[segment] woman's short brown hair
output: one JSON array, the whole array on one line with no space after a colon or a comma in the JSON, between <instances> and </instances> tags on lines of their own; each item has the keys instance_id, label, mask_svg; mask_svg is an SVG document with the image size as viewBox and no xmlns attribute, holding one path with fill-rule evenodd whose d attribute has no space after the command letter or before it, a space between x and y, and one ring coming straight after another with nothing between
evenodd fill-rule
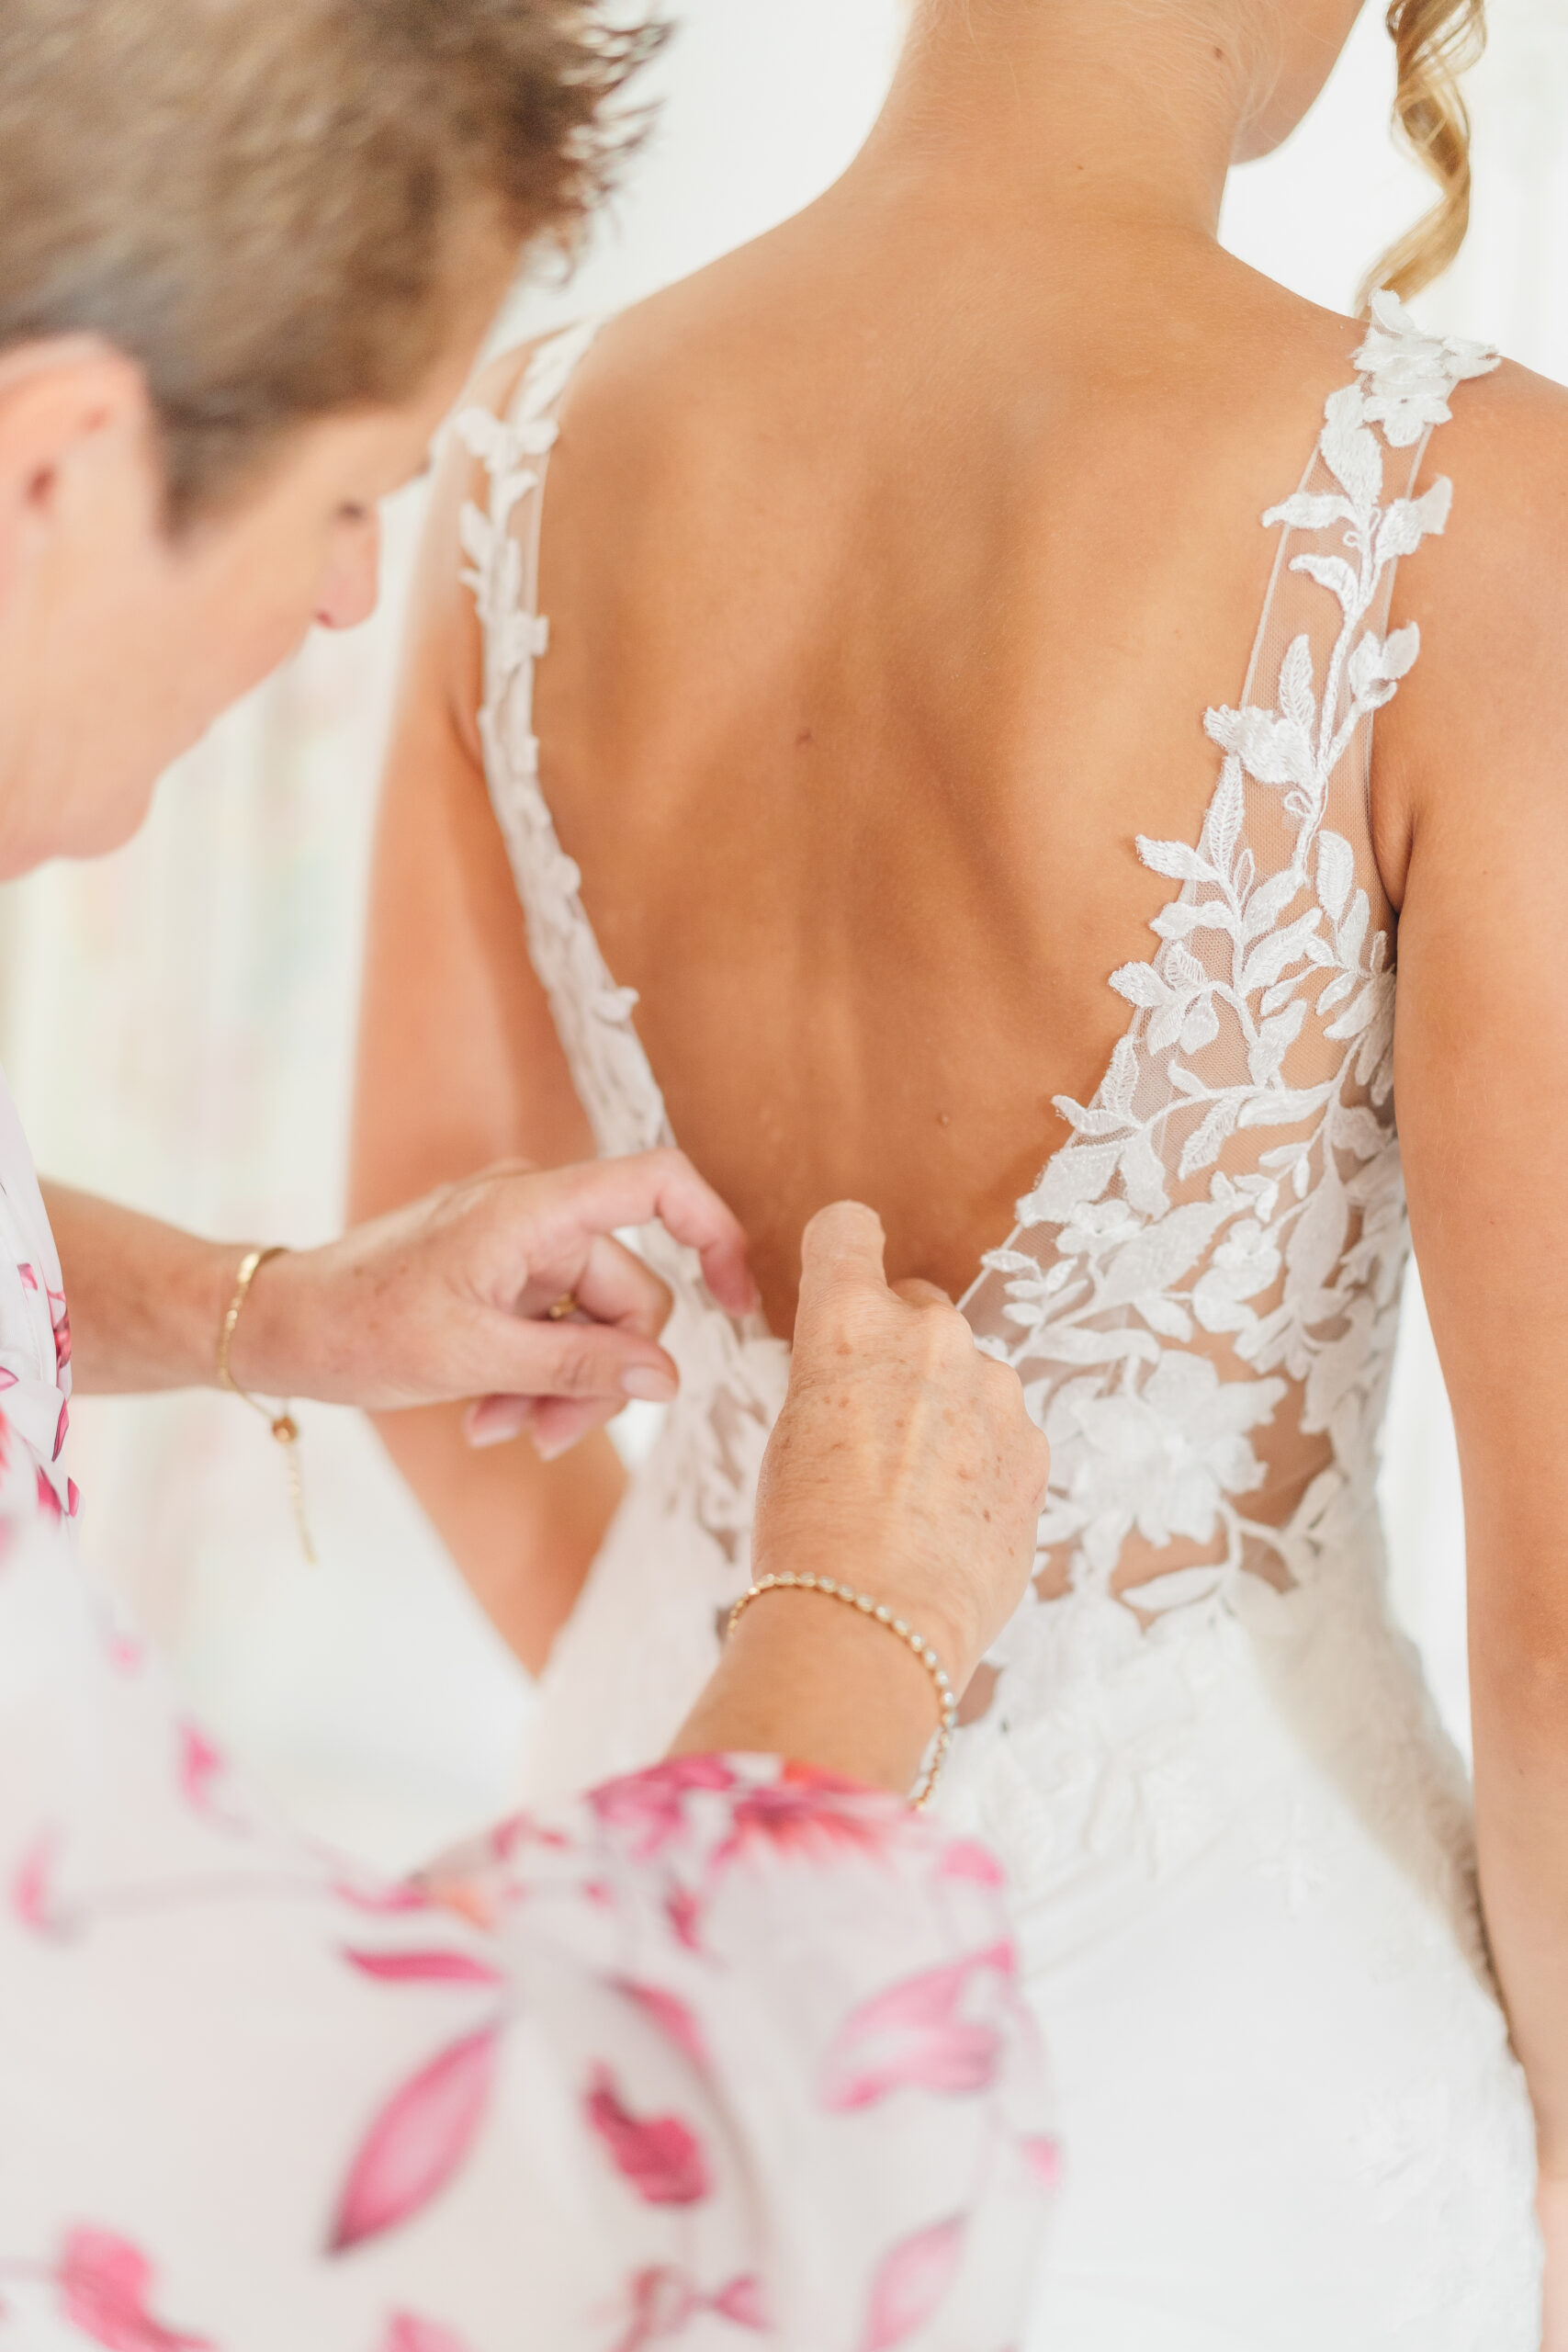
<instances>
[{"instance_id":1,"label":"woman's short brown hair","mask_svg":"<svg viewBox=\"0 0 1568 2352\"><path fill-rule=\"evenodd\" d=\"M599 196L633 126L612 102L658 36L604 0L5 0L0 9L0 347L66 333L99 333L141 363L165 432L171 505L175 515L219 500L293 426L348 406L397 401L415 391L450 331L465 232L565 243Z\"/></svg>"}]
</instances>

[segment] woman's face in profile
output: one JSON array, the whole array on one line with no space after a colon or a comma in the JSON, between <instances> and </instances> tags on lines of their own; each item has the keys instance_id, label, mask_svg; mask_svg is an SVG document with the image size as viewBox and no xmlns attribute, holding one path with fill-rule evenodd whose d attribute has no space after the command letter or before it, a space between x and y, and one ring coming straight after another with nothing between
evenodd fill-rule
<instances>
[{"instance_id":1,"label":"woman's face in profile","mask_svg":"<svg viewBox=\"0 0 1568 2352\"><path fill-rule=\"evenodd\" d=\"M130 465L51 565L51 602L29 676L5 684L33 706L21 757L0 781L6 801L1 864L13 874L51 854L95 855L119 846L141 827L160 773L204 735L220 714L283 662L314 625L351 628L374 611L378 591L380 501L423 469L432 435L460 390L473 356L467 344L406 407L353 413L300 427L235 503L170 535L151 433L143 437L144 462Z\"/></svg>"},{"instance_id":2,"label":"woman's face in profile","mask_svg":"<svg viewBox=\"0 0 1568 2352\"><path fill-rule=\"evenodd\" d=\"M61 474L62 486L35 533L26 576L0 614L0 875L14 876L52 855L95 856L122 845L142 824L158 776L231 705L286 660L315 624L346 629L367 618L378 602L381 501L426 468L431 440L467 381L504 280L487 277L482 300L461 303L462 322L418 392L401 404L342 411L296 428L226 503L172 531L167 526L158 440L134 371L109 355L138 386L137 410Z\"/></svg>"}]
</instances>

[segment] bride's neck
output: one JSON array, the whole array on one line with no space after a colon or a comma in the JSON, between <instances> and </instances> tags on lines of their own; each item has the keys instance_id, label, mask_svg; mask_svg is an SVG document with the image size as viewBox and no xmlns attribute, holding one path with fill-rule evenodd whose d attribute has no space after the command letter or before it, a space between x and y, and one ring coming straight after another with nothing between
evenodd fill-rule
<instances>
[{"instance_id":1,"label":"bride's neck","mask_svg":"<svg viewBox=\"0 0 1568 2352\"><path fill-rule=\"evenodd\" d=\"M1247 56L1247 10L1216 0L1150 6L1135 0L919 0L907 47L883 114L849 177L865 187L878 180L903 203L966 217L988 211L1017 223L1022 218L1215 232L1225 178L1259 84L1258 59Z\"/></svg>"}]
</instances>

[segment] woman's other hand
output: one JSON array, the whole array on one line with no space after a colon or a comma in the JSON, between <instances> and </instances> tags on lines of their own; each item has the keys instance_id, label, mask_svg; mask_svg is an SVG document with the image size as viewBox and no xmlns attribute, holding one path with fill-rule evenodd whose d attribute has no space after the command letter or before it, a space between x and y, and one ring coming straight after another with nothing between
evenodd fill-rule
<instances>
[{"instance_id":1,"label":"woman's other hand","mask_svg":"<svg viewBox=\"0 0 1568 2352\"><path fill-rule=\"evenodd\" d=\"M883 1228L872 1210L848 1202L823 1211L807 1230L790 1392L765 1461L753 1541L753 1572L822 1573L870 1590L923 1630L964 1683L1021 1600L1032 1563L1051 1455L1044 1437L1028 1416L1017 1374L978 1351L970 1328L944 1293L922 1282L889 1287L883 1272Z\"/></svg>"},{"instance_id":2,"label":"woman's other hand","mask_svg":"<svg viewBox=\"0 0 1568 2352\"><path fill-rule=\"evenodd\" d=\"M822 1212L807 1230L790 1392L765 1461L753 1543L753 1574L821 1575L871 1595L926 1636L960 1692L1025 1591L1049 1470L1049 1447L1027 1413L1016 1374L978 1352L968 1326L944 1295L925 1283L886 1283L881 1225L870 1209L845 1203ZM927 1670L877 1623L817 1593L785 1589L764 1593L740 1618L714 1679L677 1741L677 1753L723 1748L777 1753L894 1788L908 1788L935 1725L934 1692Z\"/></svg>"},{"instance_id":3,"label":"woman's other hand","mask_svg":"<svg viewBox=\"0 0 1568 2352\"><path fill-rule=\"evenodd\" d=\"M667 1150L543 1172L514 1165L490 1170L361 1227L325 1247L283 1256L263 1267L237 1325L231 1363L240 1385L267 1394L307 1396L379 1411L478 1397L468 1422L471 1442L493 1443L528 1428L541 1452L551 1458L634 1399L668 1400L677 1392L677 1368L658 1341L671 1307L668 1288L615 1234L655 1220L699 1255L709 1287L721 1304L739 1315L756 1306L743 1233L733 1216L680 1152ZM551 1307L576 1303L563 1319L548 1320Z\"/></svg>"}]
</instances>

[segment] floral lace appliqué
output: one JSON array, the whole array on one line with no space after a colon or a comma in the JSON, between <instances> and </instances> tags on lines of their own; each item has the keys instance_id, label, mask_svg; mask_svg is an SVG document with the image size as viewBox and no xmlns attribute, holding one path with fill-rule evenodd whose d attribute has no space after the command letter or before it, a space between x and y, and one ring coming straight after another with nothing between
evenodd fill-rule
<instances>
[{"instance_id":1,"label":"floral lace appliqu\u00e9","mask_svg":"<svg viewBox=\"0 0 1568 2352\"><path fill-rule=\"evenodd\" d=\"M1404 1199L1392 1100L1394 988L1390 921L1371 854L1366 791L1371 720L1417 659L1418 628L1386 629L1393 566L1447 522L1452 488L1441 478L1418 496L1385 495L1385 447L1416 450L1409 481L1455 382L1496 364L1482 347L1426 338L1391 296L1380 295L1352 383L1329 397L1313 465L1302 488L1262 519L1288 534L1251 672L1281 640L1272 705L1212 708L1204 723L1224 760L1198 844L1139 838L1140 859L1181 888L1153 922L1159 950L1111 976L1134 1015L1091 1102L1055 1098L1074 1136L1053 1159L965 1304L986 1349L1018 1367L1055 1454L1040 1546L1066 1553L1073 1585L1107 1590L1132 1536L1155 1554L1179 1539L1210 1549L1209 1566L1137 1586L1136 1605L1153 1613L1214 1590L1241 1567L1267 1560L1282 1584L1305 1578L1352 1487L1367 1502L1405 1250ZM1288 1516L1248 1510L1259 1489L1291 1487L1299 1495ZM1263 1446L1288 1429L1283 1463Z\"/></svg>"},{"instance_id":2,"label":"floral lace appliqu\u00e9","mask_svg":"<svg viewBox=\"0 0 1568 2352\"><path fill-rule=\"evenodd\" d=\"M488 503L466 504L460 518L466 582L473 591L484 635L484 691L479 723L491 796L525 916L530 957L547 996L578 1093L603 1156L627 1156L674 1142L662 1095L634 1023L637 992L615 984L581 900L580 868L562 849L540 780L540 751L533 718L536 665L549 646L549 619L538 611L540 531L549 456L559 435L557 410L601 322L593 320L548 339L535 351L507 416L475 408L460 413L456 427L488 475ZM643 1253L674 1295L675 1312L666 1338L682 1369L682 1394L668 1422L660 1461L671 1495L680 1498L717 1565L716 1613L744 1589L752 1495L786 1380L785 1352L757 1317L735 1323L710 1299L696 1258L654 1226L639 1238Z\"/></svg>"}]
</instances>

